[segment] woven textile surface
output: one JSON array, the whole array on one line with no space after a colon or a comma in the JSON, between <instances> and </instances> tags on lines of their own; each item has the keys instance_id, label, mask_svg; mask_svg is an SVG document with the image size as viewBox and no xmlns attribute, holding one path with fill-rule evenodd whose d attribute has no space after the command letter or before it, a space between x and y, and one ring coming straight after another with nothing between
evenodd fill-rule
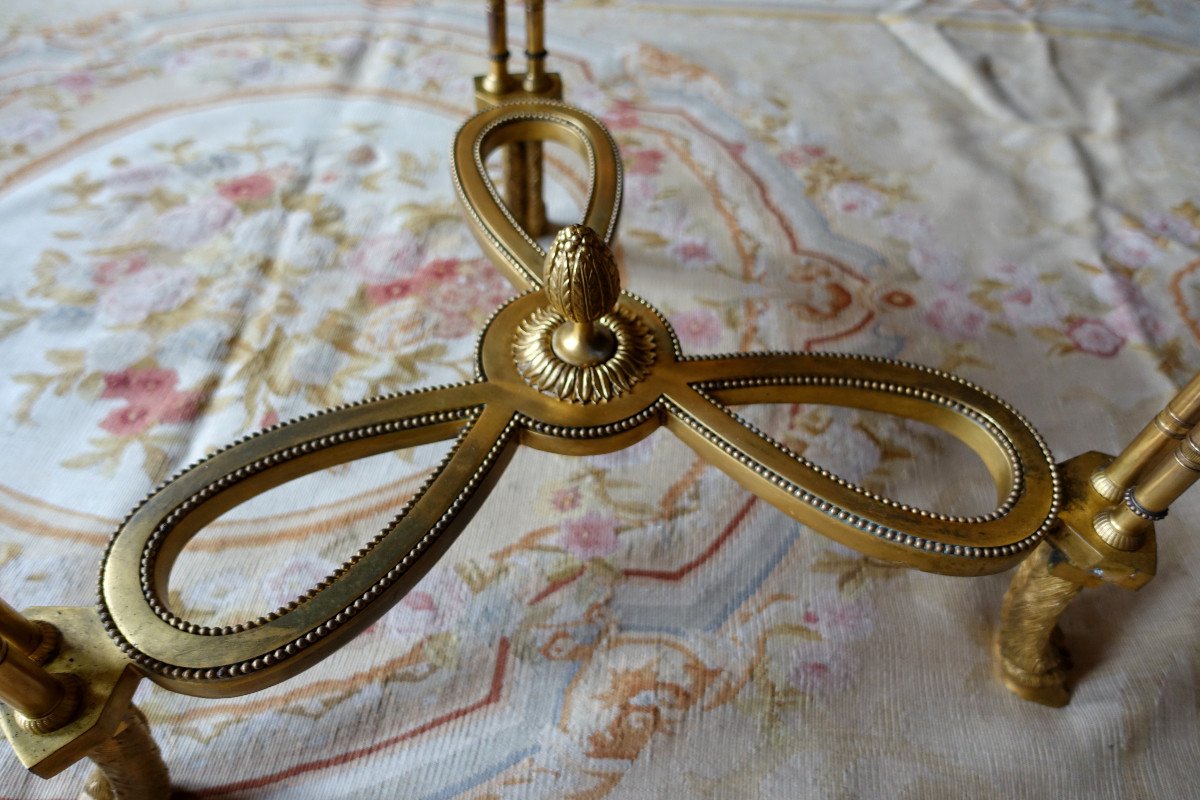
<instances>
[{"instance_id":1,"label":"woven textile surface","mask_svg":"<svg viewBox=\"0 0 1200 800\"><path fill-rule=\"evenodd\" d=\"M145 685L138 695L180 790L205 798L1030 798L1193 797L1200 754L1200 541L1189 522L1200 506L1186 498L1159 527L1159 576L1137 595L1109 587L1084 592L1062 619L1078 677L1072 704L1058 711L1016 700L993 676L991 643L1008 574L968 580L906 571L840 547L757 500L662 430L627 451L577 460L521 449L472 523L430 575L366 634L298 678L250 697L201 701ZM626 284L664 311L688 352L818 350L891 356L955 371L1016 405L1062 459L1093 448L1115 453L1200 366L1200 7L1186 0L1018 0L562 2L547 3L549 66L563 75L567 99L605 120L626 162L626 194L617 254ZM446 158L454 132L473 109L471 77L487 69L483 2L145 0L38 3L15 0L0 10L0 595L18 607L92 603L102 547L126 511L161 479L242 434L331 404L470 377L477 329L513 291L473 242L455 201ZM369 539L417 489L448 446L431 445L339 467L268 493L216 521L184 550L170 588L173 607L203 625L250 620L306 591ZM948 435L894 418L820 406L771 406L741 412L797 452L870 489L946 512L985 513L996 500L983 465ZM71 798L83 786L86 765L42 782L0 746L0 798ZM548 147L549 216L560 225L577 219L588 190L580 163ZM513 51L520 51L520 4L510 5Z\"/></svg>"}]
</instances>

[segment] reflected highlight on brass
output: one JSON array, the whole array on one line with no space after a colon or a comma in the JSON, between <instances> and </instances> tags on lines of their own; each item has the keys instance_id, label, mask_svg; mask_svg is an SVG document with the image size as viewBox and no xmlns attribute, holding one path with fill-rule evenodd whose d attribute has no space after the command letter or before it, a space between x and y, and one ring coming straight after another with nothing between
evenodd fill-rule
<instances>
[{"instance_id":1,"label":"reflected highlight on brass","mask_svg":"<svg viewBox=\"0 0 1200 800\"><path fill-rule=\"evenodd\" d=\"M970 577L1020 566L1004 601L995 649L1003 683L1022 697L1049 705L1066 704L1069 660L1056 621L1081 588L1106 583L1137 589L1152 579L1156 564L1153 524L1200 473L1200 377L1193 380L1116 460L1094 451L1057 465L1036 430L1007 403L957 376L881 357L819 353L748 353L689 357L659 310L621 287L612 248L623 199L620 153L605 127L591 115L560 102L562 81L544 69L544 0L526 2L526 72L521 78L509 74L504 2L487 2L491 66L476 82L477 113L456 133L451 160L452 177L470 229L486 255L519 292L487 321L477 347L473 380L342 405L255 433L193 464L140 502L112 536L100 568L98 609L31 608L28 619L0 601L0 700L0 725L24 765L45 778L88 756L101 767L88 789L91 797L157 798L169 793L166 768L132 696L143 676L175 692L225 698L277 685L336 651L403 598L449 549L520 444L569 456L619 451L663 426L702 457L786 515L859 552L921 570ZM181 617L168 600L169 578L179 553L207 524L252 497L314 471L394 450L448 439L451 450L418 493L383 530L330 575L287 604L236 624L210 627ZM944 515L873 493L807 460L738 415L732 407L757 403L830 404L891 414L937 426L966 444L985 462L998 493L994 510L975 516ZM546 141L564 145L587 165L590 195L582 220L559 231L547 254L538 239L548 232L542 190L542 146ZM488 177L486 159L501 150L506 162L503 194Z\"/></svg>"}]
</instances>

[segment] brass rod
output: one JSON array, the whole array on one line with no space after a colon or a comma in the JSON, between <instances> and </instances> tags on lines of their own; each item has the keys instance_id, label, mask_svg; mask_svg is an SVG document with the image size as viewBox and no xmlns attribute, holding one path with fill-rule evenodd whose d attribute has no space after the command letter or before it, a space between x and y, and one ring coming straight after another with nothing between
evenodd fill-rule
<instances>
[{"instance_id":1,"label":"brass rod","mask_svg":"<svg viewBox=\"0 0 1200 800\"><path fill-rule=\"evenodd\" d=\"M489 92L499 94L507 92L511 87L511 81L508 71L509 52L507 47L506 6L504 0L487 0L487 12L490 66L488 73L483 82L483 88Z\"/></svg>"},{"instance_id":2,"label":"brass rod","mask_svg":"<svg viewBox=\"0 0 1200 800\"><path fill-rule=\"evenodd\" d=\"M1093 487L1109 500L1117 501L1126 488L1141 482L1139 478L1165 458L1171 451L1200 421L1200 372L1172 399L1109 465L1097 471L1092 478Z\"/></svg>"},{"instance_id":3,"label":"brass rod","mask_svg":"<svg viewBox=\"0 0 1200 800\"><path fill-rule=\"evenodd\" d=\"M531 236L537 237L547 234L547 222L543 188L544 164L542 142L531 141L526 143L527 152L526 165L526 178L527 192L525 214L523 226Z\"/></svg>"},{"instance_id":4,"label":"brass rod","mask_svg":"<svg viewBox=\"0 0 1200 800\"><path fill-rule=\"evenodd\" d=\"M48 716L58 707L65 694L64 686L53 676L21 653L4 639L0 639L0 700L13 708L28 719L40 719Z\"/></svg>"},{"instance_id":5,"label":"brass rod","mask_svg":"<svg viewBox=\"0 0 1200 800\"><path fill-rule=\"evenodd\" d=\"M1123 550L1136 550L1144 543L1146 534L1157 520L1165 518L1170 505L1200 478L1200 428L1194 428L1169 456L1161 459L1149 472L1144 474L1135 488L1125 490L1122 501L1099 513L1093 522L1097 533L1113 547Z\"/></svg>"},{"instance_id":6,"label":"brass rod","mask_svg":"<svg viewBox=\"0 0 1200 800\"><path fill-rule=\"evenodd\" d=\"M552 85L546 73L545 66L546 53L544 43L545 25L544 0L526 0L525 6L526 10L526 70L522 88L532 93L544 92Z\"/></svg>"},{"instance_id":7,"label":"brass rod","mask_svg":"<svg viewBox=\"0 0 1200 800\"><path fill-rule=\"evenodd\" d=\"M0 639L6 640L19 651L27 656L33 654L42 646L44 638L43 629L32 621L27 619L6 602L0 598Z\"/></svg>"},{"instance_id":8,"label":"brass rod","mask_svg":"<svg viewBox=\"0 0 1200 800\"><path fill-rule=\"evenodd\" d=\"M524 142L515 142L506 146L504 153L504 166L505 202L513 216L521 227L528 230L527 210L529 206L529 184L527 180L528 166L528 144ZM538 232L529 230L531 235L536 236Z\"/></svg>"}]
</instances>

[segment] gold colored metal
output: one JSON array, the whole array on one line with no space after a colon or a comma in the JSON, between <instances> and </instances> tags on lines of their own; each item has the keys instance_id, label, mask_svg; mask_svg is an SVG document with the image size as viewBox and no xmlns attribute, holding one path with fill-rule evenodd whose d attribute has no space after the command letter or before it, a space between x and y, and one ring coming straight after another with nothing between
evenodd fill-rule
<instances>
[{"instance_id":1,"label":"gold colored metal","mask_svg":"<svg viewBox=\"0 0 1200 800\"><path fill-rule=\"evenodd\" d=\"M545 68L546 51L544 45L545 26L544 21L544 0L525 0L526 16L526 71L522 84L523 90L532 95L539 95L551 89L552 83L546 73Z\"/></svg>"},{"instance_id":2,"label":"gold colored metal","mask_svg":"<svg viewBox=\"0 0 1200 800\"><path fill-rule=\"evenodd\" d=\"M22 726L16 710L0 704L0 727L21 762L34 773L45 778L52 777L82 758L113 735L130 707L133 694L142 676L107 636L94 609L74 607L30 608L26 616L53 624L63 634L60 652L48 666L52 675L59 677L58 669L68 669L86 686L78 716L57 730L41 735L29 732Z\"/></svg>"},{"instance_id":3,"label":"gold colored metal","mask_svg":"<svg viewBox=\"0 0 1200 800\"><path fill-rule=\"evenodd\" d=\"M488 74L480 80L482 88L490 94L503 94L511 90L515 84L508 72L508 64L509 52L507 47L506 4L503 0L487 0L487 16L490 65Z\"/></svg>"},{"instance_id":4,"label":"gold colored metal","mask_svg":"<svg viewBox=\"0 0 1200 800\"><path fill-rule=\"evenodd\" d=\"M526 70L523 76L510 74L507 70L508 53L504 28L504 3L489 0L488 13L492 58L489 75L476 77L475 90L477 109L482 110L507 102L534 100L562 100L563 92L561 76L545 71L546 52L544 46L544 0L527 0L525 8L526 34ZM503 159L505 203L522 229L535 238L549 233L543 190L544 178L543 146L540 139L530 138L510 143L505 149Z\"/></svg>"},{"instance_id":5,"label":"gold colored metal","mask_svg":"<svg viewBox=\"0 0 1200 800\"><path fill-rule=\"evenodd\" d=\"M61 696L57 704L43 715L35 717L27 716L22 713L18 715L19 722L26 731L38 735L44 735L62 728L74 719L78 714L86 688L78 677L70 673L63 673L51 679L61 686Z\"/></svg>"},{"instance_id":6,"label":"gold colored metal","mask_svg":"<svg viewBox=\"0 0 1200 800\"><path fill-rule=\"evenodd\" d=\"M0 639L6 640L36 664L44 664L53 657L59 647L60 637L58 630L48 623L41 621L28 620L0 597Z\"/></svg>"},{"instance_id":7,"label":"gold colored metal","mask_svg":"<svg viewBox=\"0 0 1200 800\"><path fill-rule=\"evenodd\" d=\"M1200 373L1198 373L1146 426L1114 460L1096 471L1092 478L1095 488L1112 502L1118 501L1125 490L1139 481L1140 476L1156 465L1175 448L1200 421Z\"/></svg>"},{"instance_id":8,"label":"gold colored metal","mask_svg":"<svg viewBox=\"0 0 1200 800\"><path fill-rule=\"evenodd\" d=\"M541 236L549 232L549 226L544 197L544 162L543 147L540 142L533 141L525 143L525 181L526 187L525 224L526 230Z\"/></svg>"},{"instance_id":9,"label":"gold colored metal","mask_svg":"<svg viewBox=\"0 0 1200 800\"><path fill-rule=\"evenodd\" d=\"M529 385L560 400L576 403L594 403L607 402L628 391L646 376L656 357L655 336L639 317L622 308L600 317L595 328L611 337L612 345L611 352L601 360L591 356L598 350L585 350L586 363L580 364L568 361L561 353L557 338L560 333L575 334L575 327L557 312L541 307L518 327L513 347L513 355L520 373ZM571 340L561 346L568 351L583 349Z\"/></svg>"},{"instance_id":10,"label":"gold colored metal","mask_svg":"<svg viewBox=\"0 0 1200 800\"><path fill-rule=\"evenodd\" d=\"M529 217L532 199L530 180L530 174L533 168L529 158L530 142L514 142L505 148L502 164L505 189L505 202L524 227L530 223Z\"/></svg>"},{"instance_id":11,"label":"gold colored metal","mask_svg":"<svg viewBox=\"0 0 1200 800\"><path fill-rule=\"evenodd\" d=\"M487 256L522 293L496 311L480 335L472 381L364 400L313 414L248 436L188 467L139 503L112 537L101 565L99 609L33 608L32 623L0 604L0 694L16 708L0 708L0 726L24 765L45 778L90 755L106 777L91 784L93 797L159 797L168 792L165 765L131 696L143 676L172 691L203 697L232 697L277 685L336 651L404 597L451 547L519 444L571 456L619 451L663 426L714 465L785 514L867 555L929 572L979 576L1021 565L1004 602L996 646L1003 681L1020 696L1055 706L1067 702L1066 661L1055 621L1082 586L1108 582L1137 589L1155 574L1153 519L1200 474L1200 429L1193 428L1173 457L1154 467L1144 464L1200 416L1200 377L1189 385L1119 459L1086 452L1058 467L1037 432L1012 407L982 389L944 372L880 357L816 353L749 353L687 357L665 317L640 297L621 291L611 248L622 202L620 154L606 128L588 113L560 103L561 80L545 71L543 0L526 2L527 68L521 89L508 73L503 2L488 2L492 68L475 84L480 111L459 129L452 149L452 176L470 228ZM190 539L228 510L274 487L340 463L452 438L451 450L418 494L389 525L325 579L280 608L232 625L206 626L181 617L169 603L171 568ZM890 414L934 425L965 443L982 458L998 491L992 512L969 517L938 513L878 495L803 458L738 415L732 406L764 403L831 404ZM548 255L537 242L543 226L541 147L546 140L564 144L588 166L591 194L581 223L559 233ZM36 734L18 712L43 720L61 712L67 669L85 685L76 715L56 730ZM17 651L41 653L51 626L62 632L62 643L47 672ZM487 158L505 149L507 200L502 200L486 170ZM1142 482L1117 509L1104 494L1132 476Z\"/></svg>"},{"instance_id":12,"label":"gold colored metal","mask_svg":"<svg viewBox=\"0 0 1200 800\"><path fill-rule=\"evenodd\" d=\"M1070 663L1069 654L1062 645L1062 635L1057 623L1059 616L1081 589L1081 584L1052 575L1051 566L1062 555L1048 542L1044 542L1019 566L1002 604L1001 621L997 642L1000 676L1006 687L1024 699L1055 707L1065 706L1071 697L1065 686Z\"/></svg>"},{"instance_id":13,"label":"gold colored metal","mask_svg":"<svg viewBox=\"0 0 1200 800\"><path fill-rule=\"evenodd\" d=\"M653 333L637 316L614 307L620 295L619 272L611 249L594 230L582 225L572 225L560 230L545 258L545 296L550 308L540 308L518 326L512 350L520 373L530 385L561 400L580 403L608 402L632 387L646 375L656 358Z\"/></svg>"},{"instance_id":14,"label":"gold colored metal","mask_svg":"<svg viewBox=\"0 0 1200 800\"><path fill-rule=\"evenodd\" d=\"M621 292L611 316L644 326L654 359L642 378L602 403L565 402L530 385L513 354L522 326L540 312L552 313L545 291L528 291L502 307L488 323L479 342L475 381L370 400L312 415L250 437L190 467L139 505L113 537L102 567L101 618L117 646L151 679L175 692L223 698L276 685L333 652L403 597L450 546L518 443L565 454L601 453L624 448L663 425L704 457L789 515L862 552L929 571L970 575L1001 571L1021 560L1044 538L1057 513L1057 474L1043 442L1023 418L992 395L945 373L879 358L806 353L687 358L663 316L636 296ZM168 602L170 573L179 551L205 525L239 503L284 482L337 463L452 437L456 440L445 462L399 517L334 573L283 607L233 625L210 628L180 617ZM765 403L835 403L927 421L953 434L980 454L997 484L999 501L994 512L972 518L939 514L879 496L808 462L734 414L730 404ZM483 167L488 153L521 137L553 138L574 148L591 166L594 191L584 222L604 242L611 241L619 208L620 172L615 147L600 124L581 110L539 101L503 105L480 113L460 129L454 149L453 173L473 230L494 262L521 288L538 289L545 254L500 201ZM593 315L592 306L571 300L563 306Z\"/></svg>"},{"instance_id":15,"label":"gold colored metal","mask_svg":"<svg viewBox=\"0 0 1200 800\"><path fill-rule=\"evenodd\" d=\"M545 291L550 308L566 320L553 334L553 353L569 364L580 367L591 367L609 359L617 349L616 331L599 321L613 310L620 293L619 272L611 249L593 230L581 225L572 225L560 230L545 258Z\"/></svg>"},{"instance_id":16,"label":"gold colored metal","mask_svg":"<svg viewBox=\"0 0 1200 800\"><path fill-rule=\"evenodd\" d=\"M152 736L145 715L135 706L131 706L115 735L92 750L87 756L98 766L89 779L82 797L94 800L166 800L171 794L169 775L160 751Z\"/></svg>"},{"instance_id":17,"label":"gold colored metal","mask_svg":"<svg viewBox=\"0 0 1200 800\"><path fill-rule=\"evenodd\" d=\"M1129 590L1138 590L1152 579L1156 571L1156 544L1151 530L1140 548L1134 551L1121 550L1112 546L1100 536L1093 524L1096 515L1108 505L1108 500L1096 490L1089 480L1097 468L1110 460L1106 454L1092 451L1080 455L1059 466L1064 500L1059 516L1060 523L1050 534L1049 541L1066 557L1053 563L1055 574L1086 586L1094 586L1110 583Z\"/></svg>"},{"instance_id":18,"label":"gold colored metal","mask_svg":"<svg viewBox=\"0 0 1200 800\"><path fill-rule=\"evenodd\" d=\"M1169 505L1200 478L1200 428L1194 428L1175 448L1173 452L1148 471L1143 473L1137 486L1128 488L1123 493L1122 502L1096 514L1094 525L1101 538L1117 549L1131 551L1141 547L1154 522L1166 518Z\"/></svg>"},{"instance_id":19,"label":"gold colored metal","mask_svg":"<svg viewBox=\"0 0 1200 800\"><path fill-rule=\"evenodd\" d=\"M78 700L78 692L72 692L69 687L25 656L5 640L0 638L0 700L19 711L22 726L31 731L44 732L52 725L65 722L64 715L71 713Z\"/></svg>"},{"instance_id":20,"label":"gold colored metal","mask_svg":"<svg viewBox=\"0 0 1200 800\"><path fill-rule=\"evenodd\" d=\"M1156 552L1152 535L1136 553L1118 550L1103 540L1091 524L1098 511L1110 502L1096 490L1090 478L1112 459L1100 452L1087 452L1061 465L1063 500L1058 523L1033 555L1021 564L1006 595L996 642L998 671L1005 686L1024 699L1056 707L1065 705L1071 696L1066 686L1069 659L1056 621L1081 588L1108 583L1135 590L1150 582L1156 571Z\"/></svg>"}]
</instances>

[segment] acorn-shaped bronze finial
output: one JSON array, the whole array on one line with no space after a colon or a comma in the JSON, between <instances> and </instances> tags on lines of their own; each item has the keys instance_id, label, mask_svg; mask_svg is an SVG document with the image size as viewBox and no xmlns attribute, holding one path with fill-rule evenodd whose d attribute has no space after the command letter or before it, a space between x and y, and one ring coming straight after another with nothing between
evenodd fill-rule
<instances>
[{"instance_id":1,"label":"acorn-shaped bronze finial","mask_svg":"<svg viewBox=\"0 0 1200 800\"><path fill-rule=\"evenodd\" d=\"M558 356L569 363L579 366L587 366L604 361L614 353L616 344L612 331L597 321L613 310L620 293L619 275L615 259L610 248L596 232L584 225L571 225L559 231L547 253L544 273L546 294L550 307L568 320L554 333L553 346Z\"/></svg>"}]
</instances>

